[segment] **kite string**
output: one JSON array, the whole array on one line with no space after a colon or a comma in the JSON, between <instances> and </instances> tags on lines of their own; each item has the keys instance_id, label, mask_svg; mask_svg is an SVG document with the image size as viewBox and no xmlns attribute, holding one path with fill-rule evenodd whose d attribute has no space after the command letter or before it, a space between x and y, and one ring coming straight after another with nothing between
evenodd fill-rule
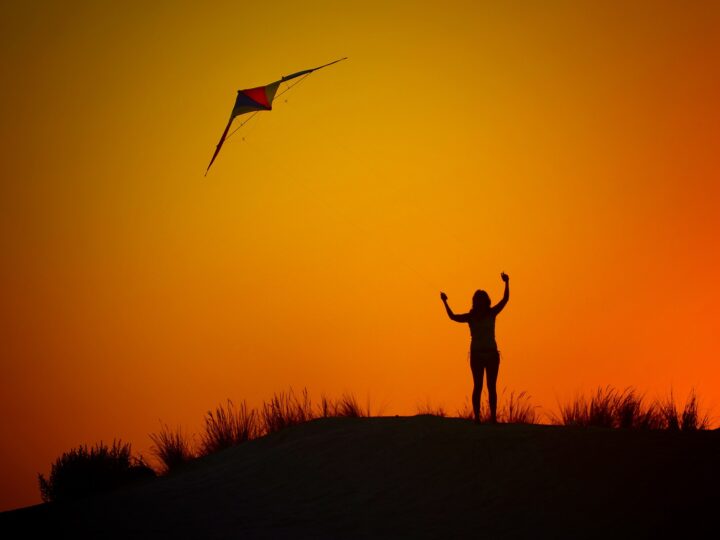
<instances>
[{"instance_id":1,"label":"kite string","mask_svg":"<svg viewBox=\"0 0 720 540\"><path fill-rule=\"evenodd\" d=\"M252 120L259 111L255 111L245 120L226 137L225 140L226 141L237 131L241 128L251 120Z\"/></svg>"},{"instance_id":2,"label":"kite string","mask_svg":"<svg viewBox=\"0 0 720 540\"><path fill-rule=\"evenodd\" d=\"M288 86L274 98L275 100L291 89L295 86L299 84L307 78L311 73L309 73L299 78L299 80L293 83ZM252 120L259 111L255 111L226 137L225 140L226 141L236 132L240 129L246 124Z\"/></svg>"},{"instance_id":3,"label":"kite string","mask_svg":"<svg viewBox=\"0 0 720 540\"><path fill-rule=\"evenodd\" d=\"M275 97L276 100L278 98L291 89L305 80L311 73L308 73L303 76L297 81L291 84Z\"/></svg>"}]
</instances>

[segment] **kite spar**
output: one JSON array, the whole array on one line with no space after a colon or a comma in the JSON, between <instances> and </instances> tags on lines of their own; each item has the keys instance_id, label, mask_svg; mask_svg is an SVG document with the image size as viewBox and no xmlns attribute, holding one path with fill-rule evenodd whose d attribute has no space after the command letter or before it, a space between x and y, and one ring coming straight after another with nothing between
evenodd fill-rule
<instances>
[{"instance_id":1,"label":"kite spar","mask_svg":"<svg viewBox=\"0 0 720 540\"><path fill-rule=\"evenodd\" d=\"M216 147L215 151L205 173L206 176L227 137L228 132L235 117L246 113L272 110L272 103L276 95L277 90L281 83L303 76L346 59L345 57L318 67L297 72L283 77L279 80L264 86L248 89L238 91L235 103L233 108L227 125L223 132L219 142ZM284 90L287 91L290 87Z\"/></svg>"}]
</instances>

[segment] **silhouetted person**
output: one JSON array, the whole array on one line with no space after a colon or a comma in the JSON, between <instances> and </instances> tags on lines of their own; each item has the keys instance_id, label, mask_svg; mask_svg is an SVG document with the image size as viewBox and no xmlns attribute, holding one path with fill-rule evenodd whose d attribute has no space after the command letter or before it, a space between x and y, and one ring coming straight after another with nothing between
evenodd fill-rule
<instances>
[{"instance_id":1,"label":"silhouetted person","mask_svg":"<svg viewBox=\"0 0 720 540\"><path fill-rule=\"evenodd\" d=\"M458 322L466 322L470 325L471 337L470 362L474 383L472 402L475 421L479 423L480 400L483 383L483 373L487 371L487 383L489 398L489 403L492 423L496 423L497 396L496 385L500 359L495 338L495 318L505 306L509 299L509 276L503 272L500 276L505 283L503 299L493 307L486 291L478 290L473 294L471 310L465 314L455 315L447 303L447 295L441 291L441 298L451 320Z\"/></svg>"}]
</instances>

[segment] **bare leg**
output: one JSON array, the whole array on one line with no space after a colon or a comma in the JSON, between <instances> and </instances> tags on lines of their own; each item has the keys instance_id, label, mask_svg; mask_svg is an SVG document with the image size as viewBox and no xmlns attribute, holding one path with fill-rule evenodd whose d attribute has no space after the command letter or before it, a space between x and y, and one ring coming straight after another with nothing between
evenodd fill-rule
<instances>
[{"instance_id":1,"label":"bare leg","mask_svg":"<svg viewBox=\"0 0 720 540\"><path fill-rule=\"evenodd\" d=\"M499 368L499 354L498 354L487 363L487 381L491 422L496 424L497 420L496 414L497 404L497 395L496 386Z\"/></svg>"},{"instance_id":2,"label":"bare leg","mask_svg":"<svg viewBox=\"0 0 720 540\"><path fill-rule=\"evenodd\" d=\"M474 382L472 397L472 403L474 415L474 419L476 423L480 423L480 418L479 414L480 410L480 401L483 383L484 365L476 359L473 359L471 356L471 367L473 378L473 384Z\"/></svg>"}]
</instances>

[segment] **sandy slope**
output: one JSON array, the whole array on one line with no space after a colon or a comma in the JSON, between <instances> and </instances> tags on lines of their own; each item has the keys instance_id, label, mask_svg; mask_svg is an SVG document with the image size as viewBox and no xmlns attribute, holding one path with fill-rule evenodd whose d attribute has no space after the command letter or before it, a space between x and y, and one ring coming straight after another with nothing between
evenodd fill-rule
<instances>
[{"instance_id":1,"label":"sandy slope","mask_svg":"<svg viewBox=\"0 0 720 540\"><path fill-rule=\"evenodd\" d=\"M68 529L81 538L456 538L473 537L496 538L655 538L669 536L678 525L687 529L678 539L713 523L720 499L720 431L691 434L515 425L477 426L463 420L420 416L361 419L322 418L202 459L183 472L91 500L65 506L43 505L0 514L0 534L19 530L23 539L37 528Z\"/></svg>"}]
</instances>

